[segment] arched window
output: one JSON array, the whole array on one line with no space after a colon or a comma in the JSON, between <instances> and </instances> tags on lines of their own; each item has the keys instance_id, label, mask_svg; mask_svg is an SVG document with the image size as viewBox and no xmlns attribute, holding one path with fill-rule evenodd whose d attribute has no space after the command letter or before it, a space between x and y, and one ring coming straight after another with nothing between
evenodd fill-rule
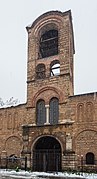
<instances>
[{"instance_id":1,"label":"arched window","mask_svg":"<svg viewBox=\"0 0 97 179\"><path fill-rule=\"evenodd\" d=\"M36 113L37 125L44 125L44 124L46 121L46 115L45 104L44 100L39 100L37 103L36 109Z\"/></svg>"},{"instance_id":2,"label":"arched window","mask_svg":"<svg viewBox=\"0 0 97 179\"><path fill-rule=\"evenodd\" d=\"M39 64L38 66L37 64L36 71L36 77L37 79L41 79L45 78L45 65L43 64Z\"/></svg>"},{"instance_id":3,"label":"arched window","mask_svg":"<svg viewBox=\"0 0 97 179\"><path fill-rule=\"evenodd\" d=\"M50 115L50 121L49 119L50 124L57 124L58 123L59 115L59 100L56 98L52 98L50 101L50 112L49 117Z\"/></svg>"},{"instance_id":4,"label":"arched window","mask_svg":"<svg viewBox=\"0 0 97 179\"><path fill-rule=\"evenodd\" d=\"M86 154L86 164L94 165L94 154L90 152Z\"/></svg>"},{"instance_id":5,"label":"arched window","mask_svg":"<svg viewBox=\"0 0 97 179\"><path fill-rule=\"evenodd\" d=\"M58 53L58 31L54 29L47 31L43 34L41 36L40 41L40 45L39 50L40 52L39 51L40 57L41 58L43 58L55 55L59 54Z\"/></svg>"},{"instance_id":6,"label":"arched window","mask_svg":"<svg viewBox=\"0 0 97 179\"><path fill-rule=\"evenodd\" d=\"M50 76L56 76L60 75L60 64L58 60L53 60L55 61L51 62L50 67Z\"/></svg>"}]
</instances>

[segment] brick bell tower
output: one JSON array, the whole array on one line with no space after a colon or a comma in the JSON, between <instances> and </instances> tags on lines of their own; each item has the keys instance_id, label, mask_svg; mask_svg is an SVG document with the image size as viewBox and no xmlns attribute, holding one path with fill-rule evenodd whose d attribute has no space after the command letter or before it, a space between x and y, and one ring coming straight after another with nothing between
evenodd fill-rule
<instances>
[{"instance_id":1,"label":"brick bell tower","mask_svg":"<svg viewBox=\"0 0 97 179\"><path fill-rule=\"evenodd\" d=\"M27 81L27 117L31 124L24 125L23 129L24 141L24 152L27 156L31 157L33 162L31 164L33 170L42 171L51 170L56 170L56 163L57 161L59 171L63 168L63 163L62 152L66 149L66 145L72 150L71 143L70 145L66 144L66 138L67 132L69 136L71 133L66 131L64 121L68 120L69 116L68 113L66 116L66 111L65 107L69 97L74 94L73 77L73 66L74 44L73 31L72 22L71 11L62 12L58 11L50 11L40 16L34 21L32 25L26 27L28 34L28 58ZM53 155L58 149L58 157ZM55 162L49 165L49 160ZM29 139L28 143L25 141ZM46 166L47 160L48 164ZM37 158L41 158L38 160ZM41 152L44 151L44 153Z\"/></svg>"},{"instance_id":2,"label":"brick bell tower","mask_svg":"<svg viewBox=\"0 0 97 179\"><path fill-rule=\"evenodd\" d=\"M27 103L29 107L35 104L36 100L40 98L40 95L44 94L43 95L45 99L49 98L49 96L54 95L58 97L60 103L65 101L68 97L69 96L74 94L73 79L73 64L74 44L73 33L72 22L71 11L68 11L63 13L59 11L52 11L44 14L37 18L32 25L27 27L28 37L28 61L27 82Z\"/></svg>"}]
</instances>

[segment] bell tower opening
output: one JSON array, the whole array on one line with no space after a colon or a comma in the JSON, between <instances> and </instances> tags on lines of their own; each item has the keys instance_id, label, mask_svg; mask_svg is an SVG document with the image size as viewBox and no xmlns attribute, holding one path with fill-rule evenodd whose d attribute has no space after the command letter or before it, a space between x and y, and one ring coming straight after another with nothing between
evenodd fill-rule
<instances>
[{"instance_id":1,"label":"bell tower opening","mask_svg":"<svg viewBox=\"0 0 97 179\"><path fill-rule=\"evenodd\" d=\"M40 58L43 58L48 57L53 55L57 55L58 53L58 31L54 29L50 29L52 30L47 31L43 34L42 35L40 39L40 50L39 48L40 52L39 55L40 53Z\"/></svg>"},{"instance_id":2,"label":"bell tower opening","mask_svg":"<svg viewBox=\"0 0 97 179\"><path fill-rule=\"evenodd\" d=\"M73 29L72 22L71 11L63 12L55 11L51 11L44 14L42 15L35 20L32 25L27 27L28 37L28 62L27 83L27 103L28 107L31 107L33 98L37 95L39 90L41 90L40 91L47 86L48 88L53 86L57 91L57 95L60 88L61 92L62 90L62 95L64 96L63 100L74 94L73 77L73 59L75 51L74 46ZM51 98L56 97L59 99L59 103L60 103L59 94L58 96L52 93L49 93L52 95ZM34 104L34 108L37 100L39 100L38 95L37 98ZM39 95L41 99L44 99L43 96ZM46 105L48 105L48 102L44 100ZM64 103L64 101L61 102Z\"/></svg>"},{"instance_id":3,"label":"bell tower opening","mask_svg":"<svg viewBox=\"0 0 97 179\"><path fill-rule=\"evenodd\" d=\"M40 140L39 138L35 144L33 152L33 170L36 171L61 171L61 147L59 142L54 137L48 136L44 136L46 137L41 137Z\"/></svg>"}]
</instances>

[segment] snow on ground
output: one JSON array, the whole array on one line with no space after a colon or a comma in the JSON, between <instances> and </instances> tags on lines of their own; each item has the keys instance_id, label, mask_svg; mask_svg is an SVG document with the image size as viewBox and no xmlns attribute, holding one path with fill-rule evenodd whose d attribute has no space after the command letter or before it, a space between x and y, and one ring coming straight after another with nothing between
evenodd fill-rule
<instances>
[{"instance_id":1,"label":"snow on ground","mask_svg":"<svg viewBox=\"0 0 97 179\"><path fill-rule=\"evenodd\" d=\"M76 178L80 179L78 178L85 179L97 179L97 174L93 174L93 173L90 174L86 173L82 173L76 174L64 172L62 173L60 172L56 173L58 172L53 173L39 172L33 172L21 171L17 172L13 170L7 170L3 169L5 170L0 170L0 179L4 179L2 178L7 179L5 178L9 179L7 178L12 179L18 179L16 178L25 179L39 179L43 178L41 179L53 177L57 179L57 177L58 177L62 178L60 179L65 178L63 179L67 178L65 179L69 178L67 179L72 178Z\"/></svg>"}]
</instances>

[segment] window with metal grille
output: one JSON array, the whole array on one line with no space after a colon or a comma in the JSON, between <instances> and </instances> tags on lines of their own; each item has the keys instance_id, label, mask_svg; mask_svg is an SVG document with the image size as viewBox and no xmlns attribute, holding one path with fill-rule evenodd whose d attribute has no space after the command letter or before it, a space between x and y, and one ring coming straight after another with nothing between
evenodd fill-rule
<instances>
[{"instance_id":1,"label":"window with metal grille","mask_svg":"<svg viewBox=\"0 0 97 179\"><path fill-rule=\"evenodd\" d=\"M50 67L50 76L56 76L60 75L60 62L57 60L55 60L51 62Z\"/></svg>"},{"instance_id":2,"label":"window with metal grille","mask_svg":"<svg viewBox=\"0 0 97 179\"><path fill-rule=\"evenodd\" d=\"M53 97L50 101L50 113L49 117L50 115L50 121L49 119L50 124L57 124L58 123L59 115L59 100L58 99L54 97L54 99Z\"/></svg>"},{"instance_id":3,"label":"window with metal grille","mask_svg":"<svg viewBox=\"0 0 97 179\"><path fill-rule=\"evenodd\" d=\"M44 100L39 100L37 103L36 109L36 113L37 125L44 125L44 124L46 121L46 115L45 104Z\"/></svg>"},{"instance_id":4,"label":"window with metal grille","mask_svg":"<svg viewBox=\"0 0 97 179\"><path fill-rule=\"evenodd\" d=\"M45 65L43 64L39 64L38 66L37 64L36 71L36 77L37 79L41 79L45 78Z\"/></svg>"},{"instance_id":5,"label":"window with metal grille","mask_svg":"<svg viewBox=\"0 0 97 179\"><path fill-rule=\"evenodd\" d=\"M43 58L55 55L59 54L58 53L58 31L54 29L47 31L43 34L42 35L40 39L40 45L39 49L40 53L38 54L40 54L40 58Z\"/></svg>"}]
</instances>

